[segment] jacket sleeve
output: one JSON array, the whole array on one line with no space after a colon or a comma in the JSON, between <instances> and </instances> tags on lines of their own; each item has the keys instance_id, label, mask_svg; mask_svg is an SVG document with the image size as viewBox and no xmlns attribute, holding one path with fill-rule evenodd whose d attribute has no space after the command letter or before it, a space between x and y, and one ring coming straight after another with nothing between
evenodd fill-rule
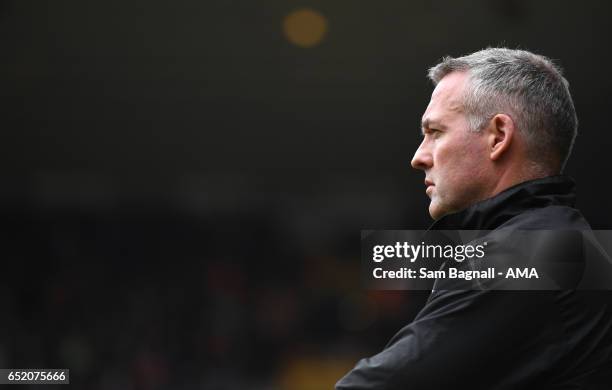
<instances>
[{"instance_id":1,"label":"jacket sleeve","mask_svg":"<svg viewBox=\"0 0 612 390\"><path fill-rule=\"evenodd\" d=\"M435 291L414 321L400 330L390 341L382 352L359 361L355 367L336 384L336 390L379 389L428 389L460 386L470 388L520 388L527 377L531 380L544 370L543 363L549 364L551 359L562 354L555 350L564 346L551 340L558 340L562 332L554 326L545 326L545 322L557 321L552 305L550 292L504 291L461 291ZM548 347L534 349L530 356L527 352L534 343Z\"/></svg>"}]
</instances>

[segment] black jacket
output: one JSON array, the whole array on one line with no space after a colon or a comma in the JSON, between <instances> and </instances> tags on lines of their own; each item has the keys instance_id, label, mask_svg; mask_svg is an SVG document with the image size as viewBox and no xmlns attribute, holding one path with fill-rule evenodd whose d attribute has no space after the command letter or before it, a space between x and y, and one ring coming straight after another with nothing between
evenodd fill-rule
<instances>
[{"instance_id":1,"label":"black jacket","mask_svg":"<svg viewBox=\"0 0 612 390\"><path fill-rule=\"evenodd\" d=\"M612 303L610 293L602 291L512 291L471 290L449 291L435 289L413 322L401 329L389 342L382 352L362 360L336 384L336 390L361 389L433 389L456 388L493 389L522 389L529 388L550 389L591 388L589 384L605 382L612 356ZM431 229L493 230L501 228L522 229L591 229L579 211L574 208L574 181L564 176L555 176L522 183L460 212L443 217L432 225Z\"/></svg>"}]
</instances>

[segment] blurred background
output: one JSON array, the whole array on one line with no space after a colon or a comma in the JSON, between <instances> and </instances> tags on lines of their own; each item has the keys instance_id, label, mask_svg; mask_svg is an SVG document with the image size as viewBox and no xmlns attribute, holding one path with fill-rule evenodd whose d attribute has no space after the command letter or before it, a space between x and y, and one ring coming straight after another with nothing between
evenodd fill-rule
<instances>
[{"instance_id":1,"label":"blurred background","mask_svg":"<svg viewBox=\"0 0 612 390\"><path fill-rule=\"evenodd\" d=\"M592 1L571 2L514 0L462 2L446 1L249 1L227 0L185 1L0 1L2 128L0 206L2 271L0 275L0 368L70 368L73 389L329 389L360 358L380 350L396 330L414 318L428 293L366 291L358 281L360 229L424 229L430 224L422 174L411 169L409 163L420 141L420 120L432 89L425 72L444 55L460 55L493 45L528 49L558 60L569 80L580 120L580 135L566 172L578 181L578 204L595 229L611 228L610 190L606 187L612 138L607 120L612 83L607 71L610 59L610 5Z\"/></svg>"}]
</instances>

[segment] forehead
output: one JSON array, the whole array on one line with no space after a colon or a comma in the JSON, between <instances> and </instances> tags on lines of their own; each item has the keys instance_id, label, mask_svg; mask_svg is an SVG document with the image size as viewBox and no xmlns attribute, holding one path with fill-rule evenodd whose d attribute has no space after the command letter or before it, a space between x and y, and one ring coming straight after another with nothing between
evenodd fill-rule
<instances>
[{"instance_id":1,"label":"forehead","mask_svg":"<svg viewBox=\"0 0 612 390\"><path fill-rule=\"evenodd\" d=\"M454 114L462 112L462 99L463 93L467 80L468 76L467 72L452 72L441 79L435 88L432 94L431 99L423 116L422 120L423 124L442 121L448 116Z\"/></svg>"}]
</instances>

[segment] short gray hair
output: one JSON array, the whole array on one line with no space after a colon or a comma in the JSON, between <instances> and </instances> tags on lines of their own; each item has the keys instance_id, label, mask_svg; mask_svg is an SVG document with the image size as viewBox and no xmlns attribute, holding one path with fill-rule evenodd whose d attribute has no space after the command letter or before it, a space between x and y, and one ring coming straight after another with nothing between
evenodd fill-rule
<instances>
[{"instance_id":1,"label":"short gray hair","mask_svg":"<svg viewBox=\"0 0 612 390\"><path fill-rule=\"evenodd\" d=\"M496 113L506 113L512 117L517 127L526 139L528 150L528 157L535 162L548 168L557 167L562 171L571 152L577 132L578 122L573 102L569 90L569 83L562 75L561 69L548 58L528 51L503 48L489 48L458 58L446 57L438 64L429 69L428 75L435 85L444 77L453 71L467 71L469 75L469 84L464 92L463 105L471 131L481 131Z\"/></svg>"}]
</instances>

